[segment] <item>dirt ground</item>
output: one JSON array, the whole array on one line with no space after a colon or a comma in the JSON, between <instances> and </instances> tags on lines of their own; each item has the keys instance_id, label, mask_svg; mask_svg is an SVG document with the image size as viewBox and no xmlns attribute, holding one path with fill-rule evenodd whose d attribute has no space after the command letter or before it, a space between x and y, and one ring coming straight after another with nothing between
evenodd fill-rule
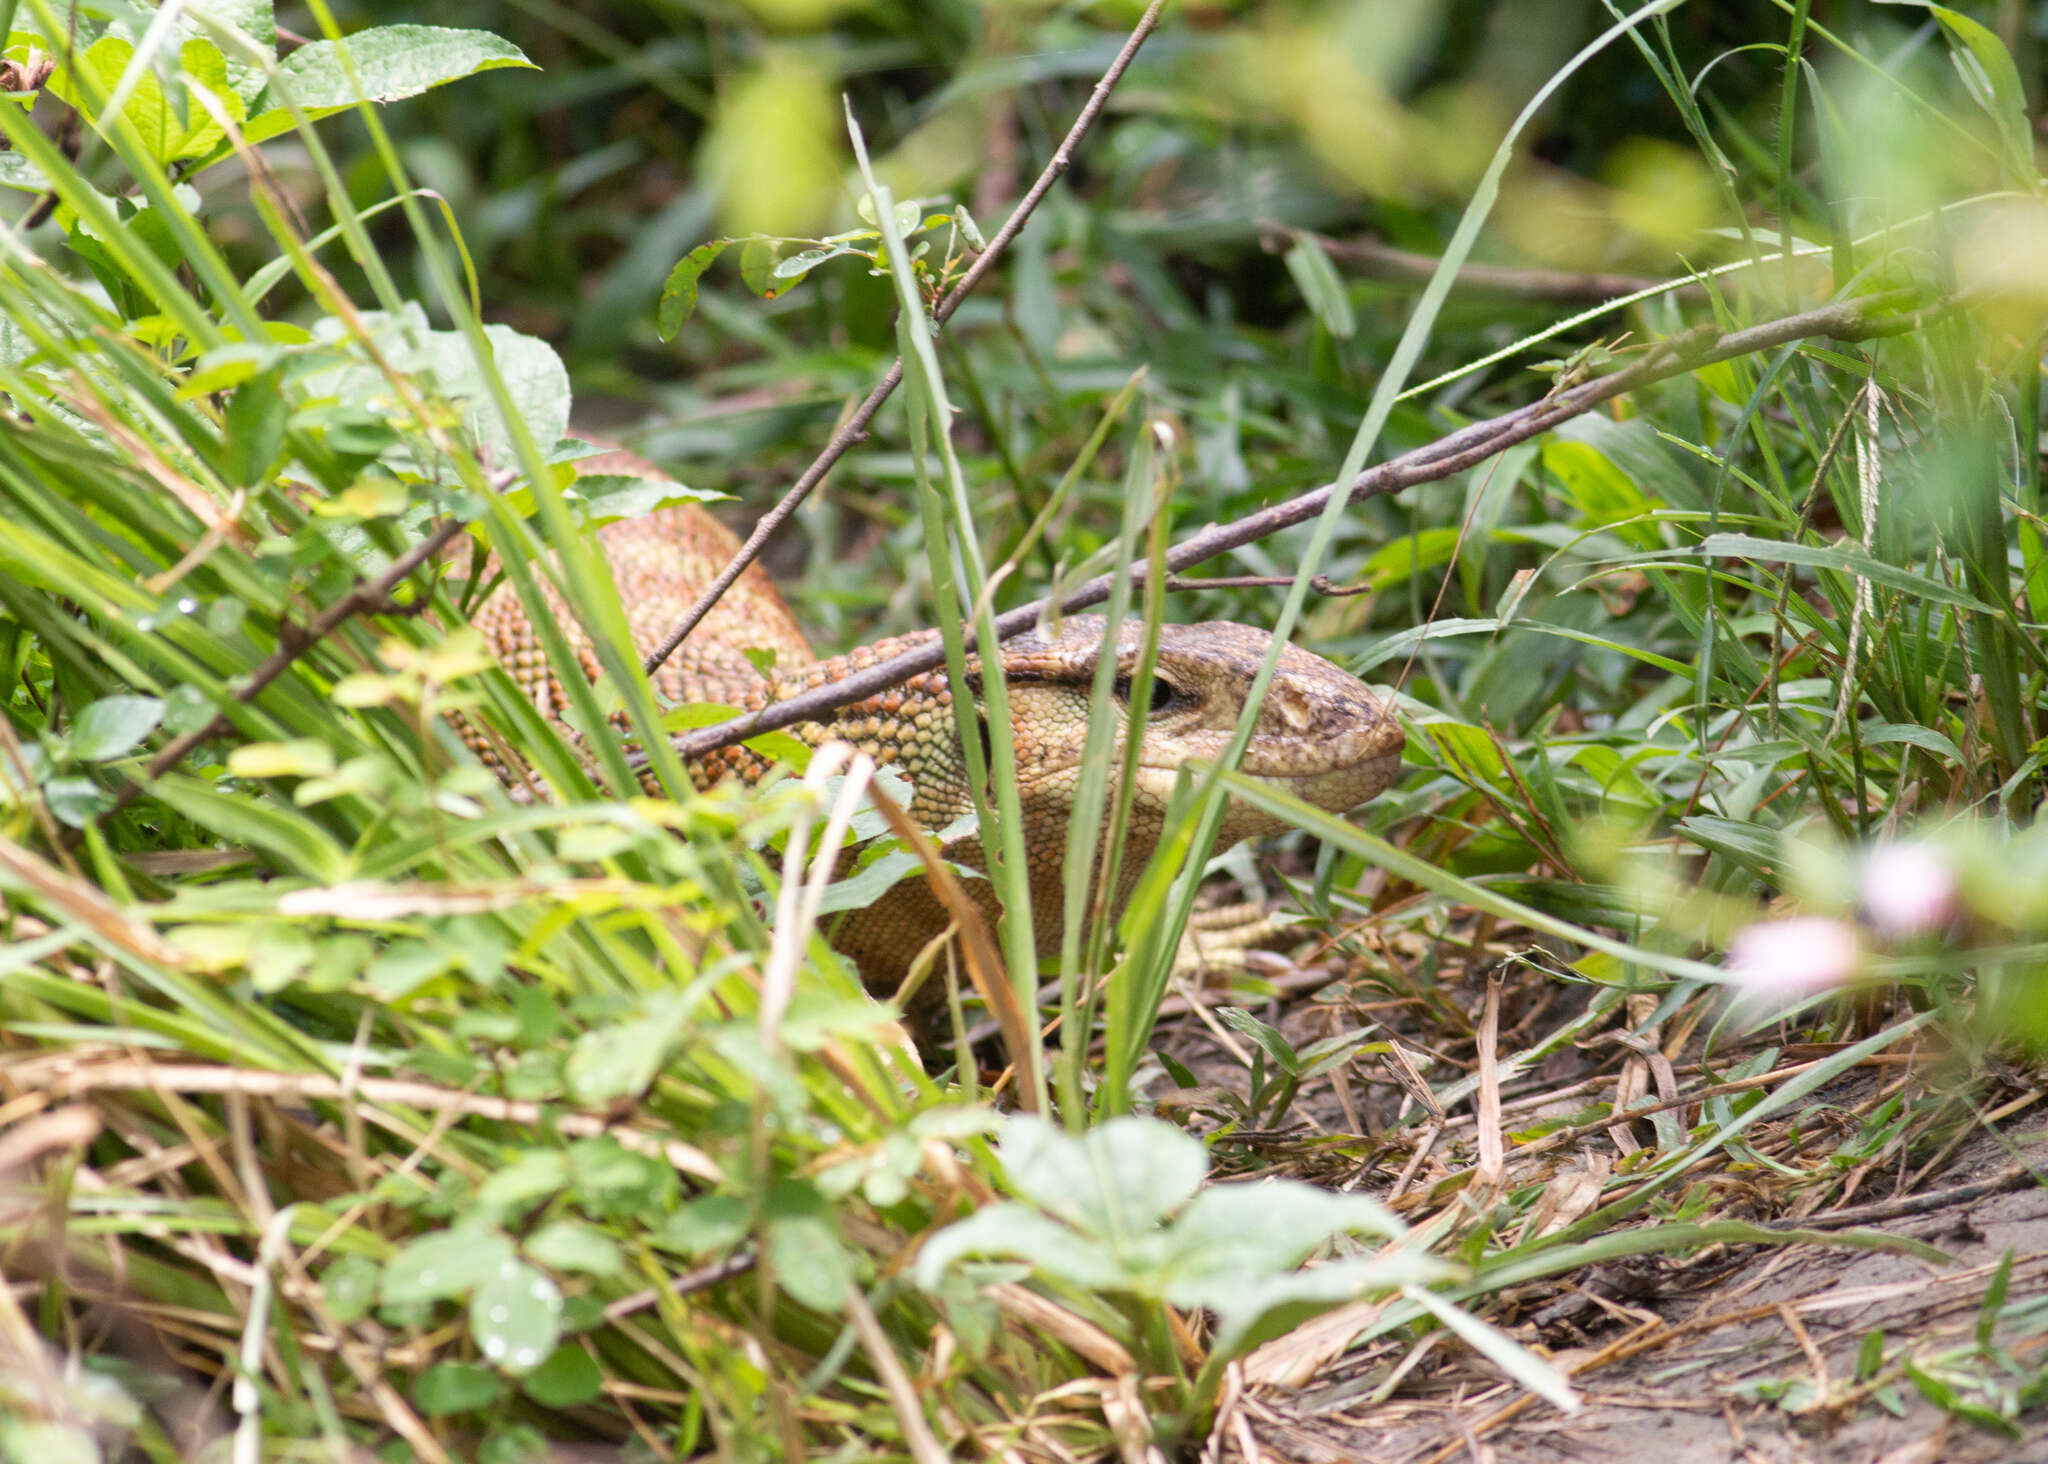
<instances>
[{"instance_id":1,"label":"dirt ground","mask_svg":"<svg viewBox=\"0 0 2048 1464\"><path fill-rule=\"evenodd\" d=\"M1583 1406L1567 1418L1444 1333L1420 1350L1392 1337L1326 1357L1299 1386L1251 1381L1218 1458L1284 1464L1557 1464L1615 1460L1650 1464L2048 1464L2048 1396L2032 1396L2048 1357L2048 1140L2032 1074L1981 1075L1958 1124L1953 1069L1908 1045L1866 1059L1696 1174L1707 1201L1683 1217L1820 1233L1812 1242L1709 1245L1603 1263L1492 1294L1475 1309L1572 1376ZM1674 1102L1724 1077L1739 1053L1698 1064L1697 1031L1676 1022L1652 1031L1621 1011L1500 1086L1491 1123L1507 1157L1499 1195L1523 1195L1515 1223L1537 1224L1525 1196L1591 1169L1579 1214L1616 1189L1609 1176L1675 1131L1586 1120L1587 1103L1660 1097L1688 1124L1699 1122L1700 1106ZM1244 1172L1283 1172L1387 1200L1413 1224L1452 1213L1476 1185L1487 1118L1468 1103L1415 1123L1422 1083L1403 1083L1391 1063L1354 1065L1348 1090L1306 1085L1284 1123L1261 1130L1243 1122L1218 1145L1219 1165L1236 1138ZM1361 1020L1375 1020L1417 1060L1479 1070L1476 1050L1490 999L1502 1054L1575 1013L1526 981L1484 997L1475 983L1454 999L1473 1019L1462 1034L1448 1004L1392 1003L1360 993L1270 1005L1262 1011L1298 1047ZM1219 1023L1189 1021L1168 1039L1208 1093L1245 1093L1247 1069ZM1841 1046L1780 1031L1758 1033L1762 1087ZM1976 1347L1980 1319L2008 1251L2011 1261L1989 1351ZM1543 1119L1578 1128L1527 1142ZM1901 1252L1897 1241L1919 1242L1949 1259ZM1232 1101L1217 1099L1207 1116L1228 1122ZM1601 1038L1630 1027L1628 1045ZM1444 1092L1443 1065L1427 1081Z\"/></svg>"},{"instance_id":2,"label":"dirt ground","mask_svg":"<svg viewBox=\"0 0 2048 1464\"><path fill-rule=\"evenodd\" d=\"M2034 1301L2031 1341L2042 1342L2040 1298L2048 1294L2048 1191L2031 1187L1949 1202L1923 1214L1883 1223L1883 1230L1927 1241L1955 1257L1955 1265L1940 1269L1912 1257L1802 1245L1750 1253L1732 1268L1709 1264L1703 1290L1682 1265L1642 1264L1632 1276L1594 1273L1570 1281L1584 1310L1610 1323L1578 1355L1660 1323L1653 1346L1580 1376L1584 1407L1570 1419L1539 1403L1489 1429L1484 1426L1518 1401L1518 1392L1472 1362L1433 1381L1443 1397L1396 1398L1363 1416L1350 1410L1342 1380L1320 1382L1273 1408L1253 1431L1269 1462L1396 1464L1471 1460L1478 1464L1556 1464L1649 1459L1669 1464L2048 1464L2048 1421L2037 1416L2020 1440L1958 1420L1929 1404L1910 1382L1892 1390L1903 1417L1854 1392L1858 1347L1874 1328L1930 1353L1970 1341L1987 1287L2006 1249L2013 1253L2008 1312ZM1999 1181L2007 1156L1988 1142L1984 1177L1951 1174L1954 1190ZM1760 1384L1809 1384L1772 1402L1758 1397ZM2026 1328L2007 1326L1998 1336L2017 1350L2027 1348ZM1816 1395L1841 1400L1829 1407L1811 1406ZM1565 1348L1553 1360L1570 1363L1575 1351Z\"/></svg>"}]
</instances>

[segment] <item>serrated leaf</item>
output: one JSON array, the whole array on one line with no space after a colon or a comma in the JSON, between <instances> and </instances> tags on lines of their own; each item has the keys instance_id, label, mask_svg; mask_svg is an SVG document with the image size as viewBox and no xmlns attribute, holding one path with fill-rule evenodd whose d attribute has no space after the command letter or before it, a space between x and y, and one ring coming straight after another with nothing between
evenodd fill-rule
<instances>
[{"instance_id":1,"label":"serrated leaf","mask_svg":"<svg viewBox=\"0 0 2048 1464\"><path fill-rule=\"evenodd\" d=\"M174 69L162 55L131 77L136 46L124 37L107 35L92 43L72 66L60 67L47 82L47 90L92 120L104 134L112 127L111 119L102 115L78 72L90 75L100 96L115 103L149 155L162 165L212 153L225 137L222 126L190 93L202 88L221 112L238 124L246 115L243 99L230 87L225 59L215 43L195 36L179 46ZM167 90L163 71L173 71L173 85Z\"/></svg>"},{"instance_id":2,"label":"serrated leaf","mask_svg":"<svg viewBox=\"0 0 2048 1464\"><path fill-rule=\"evenodd\" d=\"M511 42L485 31L417 25L390 25L361 31L341 42L320 39L298 48L280 62L277 75L250 106L245 136L253 143L288 132L295 124L284 100L289 95L311 119L326 116L362 101L382 103L410 96L461 78L500 68L533 68L533 63Z\"/></svg>"}]
</instances>

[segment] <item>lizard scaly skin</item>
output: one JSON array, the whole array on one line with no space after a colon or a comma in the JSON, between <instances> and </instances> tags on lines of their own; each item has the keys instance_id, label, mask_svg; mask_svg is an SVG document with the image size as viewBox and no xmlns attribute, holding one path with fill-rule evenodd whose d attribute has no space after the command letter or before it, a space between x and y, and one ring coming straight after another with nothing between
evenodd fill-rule
<instances>
[{"instance_id":1,"label":"lizard scaly skin","mask_svg":"<svg viewBox=\"0 0 2048 1464\"><path fill-rule=\"evenodd\" d=\"M1105 627L1101 617L1075 616L1050 635L1034 631L1003 644L1000 657L1009 694L1036 934L1040 950L1056 949L1061 931L1068 823L1087 730L1090 694ZM1328 661L1291 646L1285 648L1239 769L1325 809L1344 812L1388 787L1398 777L1404 732L1389 702ZM1180 768L1224 751L1271 636L1228 621L1163 626L1120 882L1109 903L1118 913L1163 832L1166 803ZM829 660L814 660L786 605L756 564L656 676L657 687L671 701L717 703L751 711L879 662L930 638L934 632L884 640ZM951 689L944 673L934 671L790 730L811 746L841 738L902 773L914 791L910 813L927 829L940 830L973 809ZM732 535L700 508L685 505L605 527L598 532L639 648L657 642L738 547ZM831 937L873 990L892 991L921 949L950 922L923 878L900 882L872 906L842 916ZM473 619L504 668L553 716L567 704L516 598L501 591ZM696 761L690 774L701 789L733 776L753 783L773 765L744 747L727 747ZM1285 826L1240 801L1230 800L1218 835L1223 846ZM1141 626L1132 620L1115 637L1121 687L1137 658ZM549 593L550 606L593 677L598 664L578 625ZM977 840L949 844L947 856L971 867L984 866ZM984 879L967 885L992 923L998 910L992 886ZM654 472L623 453L598 470ZM742 651L771 649L776 660L765 674ZM969 656L970 680L983 674L979 657ZM1112 765L1122 761L1122 725Z\"/></svg>"}]
</instances>

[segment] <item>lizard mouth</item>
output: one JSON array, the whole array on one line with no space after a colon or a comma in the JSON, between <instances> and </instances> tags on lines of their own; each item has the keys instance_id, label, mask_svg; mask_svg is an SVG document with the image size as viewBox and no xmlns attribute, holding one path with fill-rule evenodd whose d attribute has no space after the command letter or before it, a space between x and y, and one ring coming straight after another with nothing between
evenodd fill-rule
<instances>
[{"instance_id":1,"label":"lizard mouth","mask_svg":"<svg viewBox=\"0 0 2048 1464\"><path fill-rule=\"evenodd\" d=\"M1397 719L1383 712L1333 736L1297 736L1255 732L1239 763L1239 771L1331 812L1345 812L1378 794L1399 778L1405 737ZM1173 739L1174 747L1164 756L1145 756L1140 763L1143 773L1169 787L1179 769L1192 762L1213 762L1224 754L1231 737L1228 731L1205 728L1186 731Z\"/></svg>"}]
</instances>

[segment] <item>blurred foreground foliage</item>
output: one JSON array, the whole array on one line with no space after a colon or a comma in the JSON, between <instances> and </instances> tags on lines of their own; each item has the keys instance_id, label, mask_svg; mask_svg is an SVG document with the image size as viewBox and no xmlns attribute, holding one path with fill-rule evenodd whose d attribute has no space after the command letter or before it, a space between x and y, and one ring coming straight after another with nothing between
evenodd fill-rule
<instances>
[{"instance_id":1,"label":"blurred foreground foliage","mask_svg":"<svg viewBox=\"0 0 2048 1464\"><path fill-rule=\"evenodd\" d=\"M1476 1318L1499 1284L1628 1246L1701 1244L1687 1173L1889 1042L1915 1036L1953 1056L1952 1089L2048 1040L2038 868L2048 570L2038 443L2048 217L2033 144L2041 6L1788 3L1610 5L1511 0L1200 4L1173 9L996 278L946 325L932 365L843 460L775 562L822 650L930 622L955 563L919 506L941 476L960 560L1006 607L1107 564L1159 492L1168 539L1332 480L1378 391L1380 459L1638 358L1650 341L1855 300L1902 326L1870 340L1805 339L1650 385L1446 480L1364 503L1331 524L1319 571L1366 594L1311 599L1300 639L1398 691L1413 722L1407 779L1348 822L1285 808L1303 830L1276 861L1227 854L1218 870L1302 913L1340 975L1473 1039L1453 954L1508 938L1516 965L1570 996L1504 1063L1531 1067L1598 1018L1732 1035L1712 959L1798 902L1808 924L1734 962L1830 1054L1795 1084L1658 1129L1597 1207L1561 1229L1507 1223L1538 1186L1407 1226L1381 1204L1283 1179L1204 1187L1240 1129L1282 1121L1307 1085L1396 1049L1360 1030L1301 1048L1245 1009L1227 1020L1255 1049L1250 1098L1203 1139L1128 1114L1195 1082L1150 1042L1183 909L1151 889L1102 1019L1103 1070L1068 1064L1060 1120L1007 1119L971 1056L931 1077L812 929L766 918L844 785L801 770L759 795L688 792L587 529L719 492L762 507L896 353L901 305L955 275L1039 170L1136 15L1124 4L394 5L163 9L0 0L7 38L0 211L0 1018L0 1225L14 1262L0 1300L0 1458L221 1451L522 1459L577 1441L658 1457L1092 1455L1186 1446L1209 1430L1230 1362L1319 1310L1377 1298L1359 1333L1419 1338L1448 1327L1524 1385L1568 1402L1556 1371ZM488 549L530 606L544 577L604 649L604 681L565 675L592 757L539 715L461 626ZM621 429L673 482L578 477L579 430ZM441 720L457 709L517 752L546 796L512 799ZM1170 616L1275 622L1273 587L1177 593ZM1210 568L1286 582L1316 539L1303 524ZM1924 898L1904 916L1866 847L1912 837ZM903 213L863 211L842 95ZM1603 33L1497 172L1488 169L1523 106ZM672 800L642 798L606 718L652 749ZM2009 1428L2039 1385L1950 1410ZM917 277L876 268L906 224L929 246ZM1352 1135L1330 1151L1387 1179L1397 1151ZM912 448L953 407L953 462Z\"/></svg>"}]
</instances>

